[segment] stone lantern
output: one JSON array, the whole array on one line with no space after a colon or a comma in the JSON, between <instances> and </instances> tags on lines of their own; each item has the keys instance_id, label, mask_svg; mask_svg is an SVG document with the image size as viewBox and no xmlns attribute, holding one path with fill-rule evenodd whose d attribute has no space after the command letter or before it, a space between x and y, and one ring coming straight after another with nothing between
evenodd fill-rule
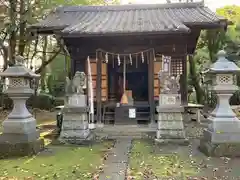
<instances>
[{"instance_id":1,"label":"stone lantern","mask_svg":"<svg viewBox=\"0 0 240 180\"><path fill-rule=\"evenodd\" d=\"M240 122L236 115L232 110L229 103L229 99L238 88L235 84L235 76L240 70L240 68L234 63L226 59L226 52L222 50L218 52L218 59L210 68L208 72L214 80L212 90L215 91L218 98L217 104L215 108L208 118L208 127L203 131L203 137L200 142L200 150L206 154L210 156L240 156Z\"/></svg>"},{"instance_id":2,"label":"stone lantern","mask_svg":"<svg viewBox=\"0 0 240 180\"><path fill-rule=\"evenodd\" d=\"M39 134L36 128L36 121L33 116L29 112L26 106L26 100L35 92L31 87L31 80L41 77L28 69L23 65L23 57L17 56L15 65L10 67L3 72L0 73L0 77L4 77L9 79L9 83L8 87L5 92L13 101L13 109L3 123L3 132L0 138L0 155L5 157L8 156L23 156L32 154L37 152L43 149L43 140L39 138Z\"/></svg>"}]
</instances>

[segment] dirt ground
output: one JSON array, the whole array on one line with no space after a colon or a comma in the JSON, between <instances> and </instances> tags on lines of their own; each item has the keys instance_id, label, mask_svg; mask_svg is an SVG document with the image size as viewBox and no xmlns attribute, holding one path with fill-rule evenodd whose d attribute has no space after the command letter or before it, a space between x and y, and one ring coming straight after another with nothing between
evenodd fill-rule
<instances>
[{"instance_id":1,"label":"dirt ground","mask_svg":"<svg viewBox=\"0 0 240 180\"><path fill-rule=\"evenodd\" d=\"M211 158L207 157L198 150L199 141L195 139L191 139L190 145L188 146L182 146L170 145L154 148L154 153L157 154L168 154L175 153L177 154L188 163L191 167L196 168L196 174L192 177L187 177L187 179L202 180L210 180L214 179L219 180L240 180L240 173L239 169L240 165L240 159L238 158L234 158L232 159L224 157L218 158Z\"/></svg>"},{"instance_id":2,"label":"dirt ground","mask_svg":"<svg viewBox=\"0 0 240 180\"><path fill-rule=\"evenodd\" d=\"M130 164L128 176L128 180L133 180L131 179L140 180L240 180L240 158L232 158L221 157L211 158L206 156L198 150L199 140L202 134L204 127L193 121L185 122L186 134L189 139L190 143L188 146L184 146L171 144L161 145L157 145L151 140L137 140L133 143L133 147L132 152L130 156Z\"/></svg>"},{"instance_id":3,"label":"dirt ground","mask_svg":"<svg viewBox=\"0 0 240 180\"><path fill-rule=\"evenodd\" d=\"M189 146L179 146L169 145L162 148L161 147L162 152L175 152L181 156L186 157L189 161L190 159L191 166L196 167L196 168L198 172L196 177L194 178L188 178L190 179L199 180L197 179L208 180L216 179L219 180L240 180L240 158L228 158L224 157L216 158L212 158L208 157L201 153L198 149L199 144L199 140L202 135L203 130L204 128L196 122L192 121L185 124L186 132L188 138L189 136L190 142Z\"/></svg>"},{"instance_id":4,"label":"dirt ground","mask_svg":"<svg viewBox=\"0 0 240 180\"><path fill-rule=\"evenodd\" d=\"M186 160L191 166L195 168L197 173L192 177L186 179L201 180L240 180L240 158L234 158L232 159L223 157L219 158L211 158L207 157L198 150L199 140L202 134L203 128L197 122L191 121L186 123L185 122L186 133L190 140L190 146L185 146L169 145L158 147L160 146L151 145L153 150L154 155L169 154L173 153L178 155ZM45 124L54 123L56 118L56 112L51 112L39 110L36 110L34 114L36 113L36 117L38 125ZM4 120L9 112L3 111L0 114L0 122ZM155 180L159 179L175 179L170 177L168 178L159 178L155 179ZM154 180L154 179L147 178L147 180ZM178 178L177 180L182 180ZM0 129L1 131L1 126Z\"/></svg>"}]
</instances>

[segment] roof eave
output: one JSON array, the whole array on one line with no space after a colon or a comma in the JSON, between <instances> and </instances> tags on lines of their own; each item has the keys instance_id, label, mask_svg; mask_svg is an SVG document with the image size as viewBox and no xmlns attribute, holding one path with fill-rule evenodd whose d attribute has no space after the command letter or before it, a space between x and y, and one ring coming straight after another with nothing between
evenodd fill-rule
<instances>
[{"instance_id":1,"label":"roof eave","mask_svg":"<svg viewBox=\"0 0 240 180\"><path fill-rule=\"evenodd\" d=\"M60 31L61 31L66 27L68 26L30 26L27 28L29 32L40 34L54 34L57 30L57 32Z\"/></svg>"},{"instance_id":2,"label":"roof eave","mask_svg":"<svg viewBox=\"0 0 240 180\"><path fill-rule=\"evenodd\" d=\"M186 34L190 33L190 28L189 30L183 31L162 31L146 32L121 32L105 33L83 33L75 32L77 33L60 32L60 34L64 37L88 37L105 36L119 36L136 35L156 35L173 34Z\"/></svg>"},{"instance_id":3,"label":"roof eave","mask_svg":"<svg viewBox=\"0 0 240 180\"><path fill-rule=\"evenodd\" d=\"M189 27L194 27L192 26L196 27L196 26L202 29L206 29L217 28L223 28L229 25L227 19L226 21L220 20L222 21L210 22L200 22L184 23L184 24Z\"/></svg>"}]
</instances>

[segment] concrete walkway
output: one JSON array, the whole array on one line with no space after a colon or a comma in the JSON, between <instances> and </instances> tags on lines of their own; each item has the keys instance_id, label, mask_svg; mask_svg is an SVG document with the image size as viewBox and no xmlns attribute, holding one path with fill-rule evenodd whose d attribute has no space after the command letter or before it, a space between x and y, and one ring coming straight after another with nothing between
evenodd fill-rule
<instances>
[{"instance_id":1,"label":"concrete walkway","mask_svg":"<svg viewBox=\"0 0 240 180\"><path fill-rule=\"evenodd\" d=\"M117 139L114 147L109 154L107 159L104 163L105 165L103 169L103 173L101 174L100 175L99 180L125 180L127 171L128 165L129 154L131 149L132 143L132 139L128 138L120 138L122 139Z\"/></svg>"}]
</instances>

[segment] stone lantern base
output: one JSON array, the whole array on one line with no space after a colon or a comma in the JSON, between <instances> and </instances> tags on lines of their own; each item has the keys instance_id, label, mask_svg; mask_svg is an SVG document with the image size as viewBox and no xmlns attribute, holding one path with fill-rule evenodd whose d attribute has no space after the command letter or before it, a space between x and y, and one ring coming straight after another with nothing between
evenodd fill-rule
<instances>
[{"instance_id":1,"label":"stone lantern base","mask_svg":"<svg viewBox=\"0 0 240 180\"><path fill-rule=\"evenodd\" d=\"M200 143L199 150L205 154L205 155L213 157L240 157L240 131L238 132L212 132L211 130L207 129L205 129L203 133L203 137L200 141Z\"/></svg>"},{"instance_id":2,"label":"stone lantern base","mask_svg":"<svg viewBox=\"0 0 240 180\"><path fill-rule=\"evenodd\" d=\"M29 117L18 119L15 118L13 119L10 117L3 122L3 134L0 135L0 158L4 158L18 156L25 156L32 155L36 154L44 149L44 140L40 138L39 137L39 133L36 129L36 122L34 118L33 117ZM33 125L33 128L29 128L32 127Z\"/></svg>"},{"instance_id":3,"label":"stone lantern base","mask_svg":"<svg viewBox=\"0 0 240 180\"><path fill-rule=\"evenodd\" d=\"M21 156L28 156L36 154L44 149L44 140L40 138L34 141L28 142L10 142L2 140L7 138L0 136L0 158L16 157Z\"/></svg>"}]
</instances>

